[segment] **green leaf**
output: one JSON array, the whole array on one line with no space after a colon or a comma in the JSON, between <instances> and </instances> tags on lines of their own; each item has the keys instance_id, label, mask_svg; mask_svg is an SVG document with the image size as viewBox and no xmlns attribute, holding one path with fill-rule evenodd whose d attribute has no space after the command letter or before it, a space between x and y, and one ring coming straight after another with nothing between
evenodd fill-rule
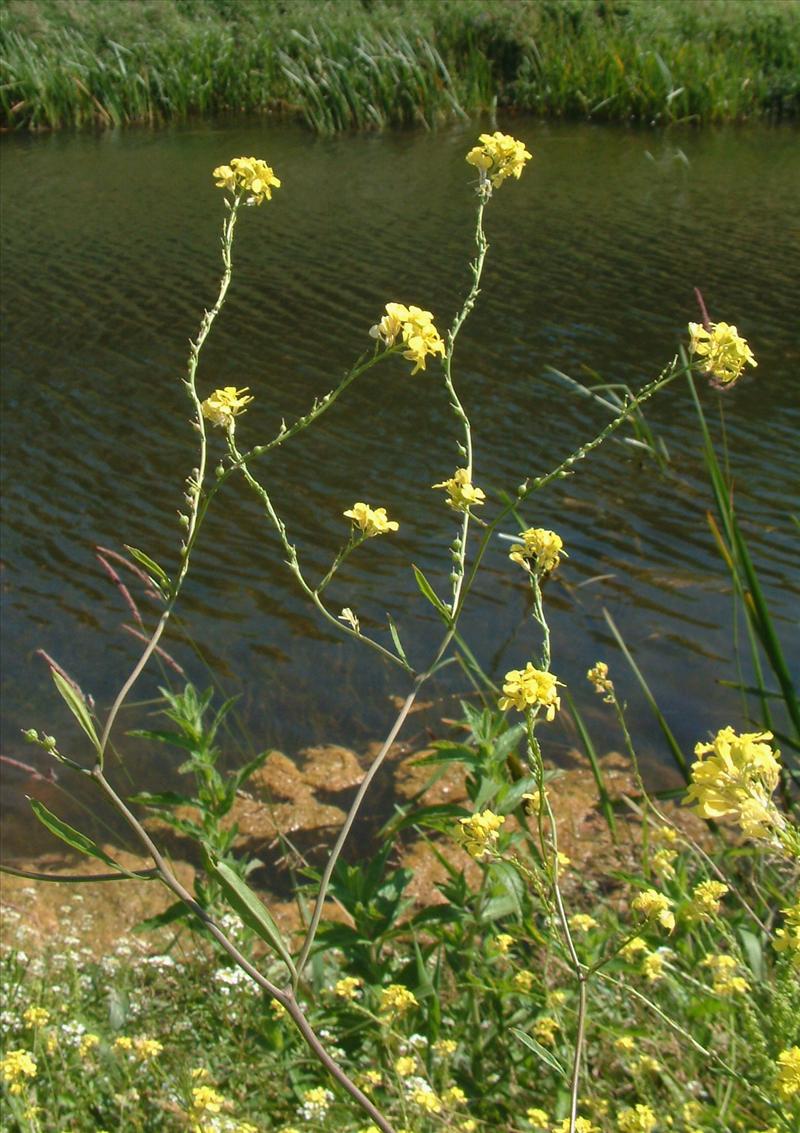
<instances>
[{"instance_id":1,"label":"green leaf","mask_svg":"<svg viewBox=\"0 0 800 1133\"><path fill-rule=\"evenodd\" d=\"M171 585L171 581L165 571L152 559L142 551L125 543L125 548L128 552L145 570L159 589L165 592L168 591Z\"/></svg>"},{"instance_id":2,"label":"green leaf","mask_svg":"<svg viewBox=\"0 0 800 1133\"><path fill-rule=\"evenodd\" d=\"M198 741L175 732L156 730L133 729L127 732L128 736L150 740L181 748L195 754L199 747Z\"/></svg>"},{"instance_id":3,"label":"green leaf","mask_svg":"<svg viewBox=\"0 0 800 1133\"><path fill-rule=\"evenodd\" d=\"M82 697L69 682L62 677L55 669L51 669L51 674L57 689L73 715L92 743L96 751L100 753L100 742L86 704Z\"/></svg>"},{"instance_id":4,"label":"green leaf","mask_svg":"<svg viewBox=\"0 0 800 1133\"><path fill-rule=\"evenodd\" d=\"M503 861L493 861L489 870L490 879L494 882L499 882L506 894L513 904L515 913L521 919L523 915L523 901L525 893L525 886L517 870L510 863Z\"/></svg>"},{"instance_id":5,"label":"green leaf","mask_svg":"<svg viewBox=\"0 0 800 1133\"><path fill-rule=\"evenodd\" d=\"M393 833L411 826L429 827L436 830L444 832L452 829L454 820L460 817L468 817L470 812L462 806L455 804L439 804L417 809L408 814L399 816L389 821L384 828L384 833Z\"/></svg>"},{"instance_id":6,"label":"green leaf","mask_svg":"<svg viewBox=\"0 0 800 1133\"><path fill-rule=\"evenodd\" d=\"M388 623L391 636L399 657L408 665L408 661L405 652L401 643L396 625L391 615L387 613Z\"/></svg>"},{"instance_id":7,"label":"green leaf","mask_svg":"<svg viewBox=\"0 0 800 1133\"><path fill-rule=\"evenodd\" d=\"M413 563L412 567L419 590L429 602L440 614L447 625L450 626L452 619L451 612L448 608L438 597L430 584L420 569Z\"/></svg>"},{"instance_id":8,"label":"green leaf","mask_svg":"<svg viewBox=\"0 0 800 1133\"><path fill-rule=\"evenodd\" d=\"M181 901L177 901L160 913L139 922L131 930L136 933L148 932L176 922L193 915L185 904Z\"/></svg>"},{"instance_id":9,"label":"green leaf","mask_svg":"<svg viewBox=\"0 0 800 1133\"><path fill-rule=\"evenodd\" d=\"M53 814L40 801L33 799L29 799L31 807L38 820L53 834L72 848L84 854L97 858L126 876L132 876L113 859L98 847L95 842Z\"/></svg>"},{"instance_id":10,"label":"green leaf","mask_svg":"<svg viewBox=\"0 0 800 1133\"><path fill-rule=\"evenodd\" d=\"M286 964L293 977L298 978L293 959L278 927L266 906L248 885L233 869L206 850L203 855L205 867L208 873L217 880L230 904L248 926L261 938L273 946Z\"/></svg>"},{"instance_id":11,"label":"green leaf","mask_svg":"<svg viewBox=\"0 0 800 1133\"><path fill-rule=\"evenodd\" d=\"M533 1038L518 1028L510 1027L511 1033L521 1042L530 1049L546 1064L557 1072L561 1077L566 1079L566 1071L559 1061Z\"/></svg>"},{"instance_id":12,"label":"green leaf","mask_svg":"<svg viewBox=\"0 0 800 1133\"><path fill-rule=\"evenodd\" d=\"M141 792L129 797L128 801L134 804L155 808L163 808L170 809L180 806L197 806L196 802L187 796L182 795L176 792L169 791L160 793Z\"/></svg>"}]
</instances>

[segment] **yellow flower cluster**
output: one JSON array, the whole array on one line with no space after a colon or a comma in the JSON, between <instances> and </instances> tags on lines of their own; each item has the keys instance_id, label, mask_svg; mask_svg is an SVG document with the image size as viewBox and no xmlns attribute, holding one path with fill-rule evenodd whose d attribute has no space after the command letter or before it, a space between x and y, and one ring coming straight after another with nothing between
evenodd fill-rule
<instances>
[{"instance_id":1,"label":"yellow flower cluster","mask_svg":"<svg viewBox=\"0 0 800 1133\"><path fill-rule=\"evenodd\" d=\"M433 1046L434 1052L444 1057L448 1057L454 1054L457 1049L457 1044L454 1040L444 1039L440 1039L435 1042Z\"/></svg>"},{"instance_id":2,"label":"yellow flower cluster","mask_svg":"<svg viewBox=\"0 0 800 1133\"><path fill-rule=\"evenodd\" d=\"M649 982L654 983L659 982L664 976L665 961L661 952L655 952L647 954L642 963L642 973Z\"/></svg>"},{"instance_id":3,"label":"yellow flower cluster","mask_svg":"<svg viewBox=\"0 0 800 1133\"><path fill-rule=\"evenodd\" d=\"M515 973L512 981L515 989L524 994L529 994L535 983L535 979L534 974L529 970L523 969Z\"/></svg>"},{"instance_id":4,"label":"yellow flower cluster","mask_svg":"<svg viewBox=\"0 0 800 1133\"><path fill-rule=\"evenodd\" d=\"M26 1083L26 1079L31 1079L35 1077L37 1072L37 1064L35 1058L25 1049L8 1050L7 1055L0 1060L0 1074L8 1084L9 1092L13 1095L18 1095L22 1093Z\"/></svg>"},{"instance_id":5,"label":"yellow flower cluster","mask_svg":"<svg viewBox=\"0 0 800 1133\"><path fill-rule=\"evenodd\" d=\"M140 1058L144 1060L155 1058L163 1052L163 1046L159 1041L142 1036L132 1038L128 1036L120 1036L113 1042L113 1049L119 1052L134 1053Z\"/></svg>"},{"instance_id":6,"label":"yellow flower cluster","mask_svg":"<svg viewBox=\"0 0 800 1133\"><path fill-rule=\"evenodd\" d=\"M772 946L779 952L788 952L791 956L794 967L800 967L800 900L792 906L782 909L784 916L784 926L776 931Z\"/></svg>"},{"instance_id":7,"label":"yellow flower cluster","mask_svg":"<svg viewBox=\"0 0 800 1133\"><path fill-rule=\"evenodd\" d=\"M457 469L451 478L431 486L435 489L445 489L448 494L447 505L457 510L466 511L471 507L482 505L485 499L485 492L472 484L469 469Z\"/></svg>"},{"instance_id":8,"label":"yellow flower cluster","mask_svg":"<svg viewBox=\"0 0 800 1133\"><path fill-rule=\"evenodd\" d=\"M399 1017L419 1004L412 991L402 985L392 984L381 990L379 1010L381 1014L393 1017Z\"/></svg>"},{"instance_id":9,"label":"yellow flower cluster","mask_svg":"<svg viewBox=\"0 0 800 1133\"><path fill-rule=\"evenodd\" d=\"M44 1008L37 1006L31 1006L24 1011L23 1015L23 1019L26 1024L32 1027L38 1027L46 1025L50 1019L50 1012Z\"/></svg>"},{"instance_id":10,"label":"yellow flower cluster","mask_svg":"<svg viewBox=\"0 0 800 1133\"><path fill-rule=\"evenodd\" d=\"M545 1046L554 1046L556 1037L559 1026L557 1020L550 1016L546 1016L537 1020L533 1027L534 1035L538 1042Z\"/></svg>"},{"instance_id":11,"label":"yellow flower cluster","mask_svg":"<svg viewBox=\"0 0 800 1133\"><path fill-rule=\"evenodd\" d=\"M713 954L706 957L703 961L703 966L710 968L712 975L712 989L716 994L725 997L746 992L748 988L747 981L742 977L734 975L738 965L735 958L726 954Z\"/></svg>"},{"instance_id":12,"label":"yellow flower cluster","mask_svg":"<svg viewBox=\"0 0 800 1133\"><path fill-rule=\"evenodd\" d=\"M231 192L244 192L248 194L247 203L259 205L265 200L272 200L272 188L279 188L281 183L274 173L273 169L262 160L252 157L238 157L231 160L229 165L222 165L213 170L213 175L217 187L223 188Z\"/></svg>"},{"instance_id":13,"label":"yellow flower cluster","mask_svg":"<svg viewBox=\"0 0 800 1133\"><path fill-rule=\"evenodd\" d=\"M772 750L767 741L773 739L770 732L736 734L731 727L725 727L710 744L697 743L694 753L700 758L691 767L692 780L685 801L689 805L695 804L697 813L706 820L731 817L739 823L745 835L752 838L770 839L784 824L771 798L778 784L780 772L779 753Z\"/></svg>"},{"instance_id":14,"label":"yellow flower cluster","mask_svg":"<svg viewBox=\"0 0 800 1133\"><path fill-rule=\"evenodd\" d=\"M522 142L495 130L493 134L482 133L479 137L479 145L470 150L466 157L466 161L480 170L481 185L490 180L493 188L498 188L510 176L519 179L525 165L532 157Z\"/></svg>"},{"instance_id":15,"label":"yellow flower cluster","mask_svg":"<svg viewBox=\"0 0 800 1133\"><path fill-rule=\"evenodd\" d=\"M419 1085L412 1090L409 1095L409 1101L420 1110L426 1113L438 1114L442 1112L443 1106L442 1101L434 1091L427 1085Z\"/></svg>"},{"instance_id":16,"label":"yellow flower cluster","mask_svg":"<svg viewBox=\"0 0 800 1133\"><path fill-rule=\"evenodd\" d=\"M598 695L602 695L606 703L614 703L614 685L612 680L608 676L609 671L608 666L605 662L599 661L587 671L587 678L593 686L595 691Z\"/></svg>"},{"instance_id":17,"label":"yellow flower cluster","mask_svg":"<svg viewBox=\"0 0 800 1133\"><path fill-rule=\"evenodd\" d=\"M569 919L569 927L574 931L584 933L597 926L598 923L595 918L587 914L578 913L573 915Z\"/></svg>"},{"instance_id":18,"label":"yellow flower cluster","mask_svg":"<svg viewBox=\"0 0 800 1133\"><path fill-rule=\"evenodd\" d=\"M617 1120L620 1133L651 1133L657 1122L656 1116L650 1106L638 1103L634 1108L623 1109L619 1114Z\"/></svg>"},{"instance_id":19,"label":"yellow flower cluster","mask_svg":"<svg viewBox=\"0 0 800 1133\"><path fill-rule=\"evenodd\" d=\"M537 1128L542 1129L546 1128L549 1120L547 1113L539 1107L532 1107L526 1110L526 1118L530 1124Z\"/></svg>"},{"instance_id":20,"label":"yellow flower cluster","mask_svg":"<svg viewBox=\"0 0 800 1133\"><path fill-rule=\"evenodd\" d=\"M413 1074L418 1066L415 1058L411 1056L402 1056L395 1061L394 1068L397 1075L402 1078L407 1077Z\"/></svg>"},{"instance_id":21,"label":"yellow flower cluster","mask_svg":"<svg viewBox=\"0 0 800 1133\"><path fill-rule=\"evenodd\" d=\"M406 349L402 357L415 363L415 368L412 372L412 377L420 370L425 370L427 357L435 355L445 356L444 344L433 322L432 313L415 306L408 306L398 303L387 303L385 309L386 313L378 324L370 328L371 337L381 340L387 348L391 348L400 336Z\"/></svg>"},{"instance_id":22,"label":"yellow flower cluster","mask_svg":"<svg viewBox=\"0 0 800 1133\"><path fill-rule=\"evenodd\" d=\"M503 685L503 695L498 702L501 710L512 708L522 712L540 706L546 708L546 719L551 722L560 708L560 698L557 693L557 687L560 683L552 673L536 669L530 661L524 670L512 670L506 673Z\"/></svg>"},{"instance_id":23,"label":"yellow flower cluster","mask_svg":"<svg viewBox=\"0 0 800 1133\"><path fill-rule=\"evenodd\" d=\"M399 523L388 519L386 509L381 507L374 509L364 502L357 502L342 514L353 521L353 526L358 528L362 532L364 539L399 530Z\"/></svg>"},{"instance_id":24,"label":"yellow flower cluster","mask_svg":"<svg viewBox=\"0 0 800 1133\"><path fill-rule=\"evenodd\" d=\"M235 416L243 412L248 404L254 399L250 396L244 396L247 392L248 386L238 390L233 386L216 389L213 394L200 404L203 416L213 424L227 429L233 426Z\"/></svg>"},{"instance_id":25,"label":"yellow flower cluster","mask_svg":"<svg viewBox=\"0 0 800 1133\"><path fill-rule=\"evenodd\" d=\"M588 1119L580 1116L575 1120L575 1133L601 1133L600 1128ZM558 1124L552 1126L552 1133L570 1133L571 1125L570 1118L566 1117Z\"/></svg>"},{"instance_id":26,"label":"yellow flower cluster","mask_svg":"<svg viewBox=\"0 0 800 1133\"><path fill-rule=\"evenodd\" d=\"M711 375L721 386L730 386L740 377L746 364L756 367L757 363L747 341L739 335L735 326L722 322L710 324L710 331L698 323L689 323L690 343L690 351L704 360L705 372Z\"/></svg>"},{"instance_id":27,"label":"yellow flower cluster","mask_svg":"<svg viewBox=\"0 0 800 1133\"><path fill-rule=\"evenodd\" d=\"M729 891L729 887L724 883L713 880L707 880L697 884L692 893L691 901L687 910L688 915L700 920L709 920L719 912L721 898Z\"/></svg>"},{"instance_id":28,"label":"yellow flower cluster","mask_svg":"<svg viewBox=\"0 0 800 1133\"><path fill-rule=\"evenodd\" d=\"M459 819L459 826L455 832L456 839L473 858L478 859L493 852L498 839L500 829L505 822L505 817L498 815L487 809L480 813L474 814L466 818Z\"/></svg>"},{"instance_id":29,"label":"yellow flower cluster","mask_svg":"<svg viewBox=\"0 0 800 1133\"><path fill-rule=\"evenodd\" d=\"M514 942L514 937L507 933L500 933L495 937L494 942L498 952L502 955L506 955L509 951Z\"/></svg>"},{"instance_id":30,"label":"yellow flower cluster","mask_svg":"<svg viewBox=\"0 0 800 1133\"><path fill-rule=\"evenodd\" d=\"M675 876L675 870L672 863L677 857L677 852L667 847L661 847L652 857L650 861L650 866L653 872L659 877L663 879L668 879Z\"/></svg>"},{"instance_id":31,"label":"yellow flower cluster","mask_svg":"<svg viewBox=\"0 0 800 1133\"><path fill-rule=\"evenodd\" d=\"M558 565L563 554L566 558L561 537L553 531L541 528L530 528L520 533L521 544L512 545L509 558L527 570L533 569L537 574L545 574L554 570Z\"/></svg>"},{"instance_id":32,"label":"yellow flower cluster","mask_svg":"<svg viewBox=\"0 0 800 1133\"><path fill-rule=\"evenodd\" d=\"M800 1046L794 1046L779 1054L777 1061L777 1073L776 1088L781 1098L786 1101L800 1093Z\"/></svg>"},{"instance_id":33,"label":"yellow flower cluster","mask_svg":"<svg viewBox=\"0 0 800 1133\"><path fill-rule=\"evenodd\" d=\"M655 921L664 928L671 932L675 926L675 918L670 908L671 901L664 895L653 889L647 889L636 896L632 903L632 908L639 913L648 921Z\"/></svg>"},{"instance_id":34,"label":"yellow flower cluster","mask_svg":"<svg viewBox=\"0 0 800 1133\"><path fill-rule=\"evenodd\" d=\"M333 990L335 995L343 999L354 1000L358 997L361 984L361 980L355 977L348 976L340 979L335 983Z\"/></svg>"}]
</instances>

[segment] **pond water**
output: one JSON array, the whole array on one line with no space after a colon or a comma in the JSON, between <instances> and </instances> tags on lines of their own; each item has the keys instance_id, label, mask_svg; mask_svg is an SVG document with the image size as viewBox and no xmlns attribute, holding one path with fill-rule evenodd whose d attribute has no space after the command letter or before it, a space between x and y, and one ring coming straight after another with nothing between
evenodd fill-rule
<instances>
[{"instance_id":1,"label":"pond water","mask_svg":"<svg viewBox=\"0 0 800 1133\"><path fill-rule=\"evenodd\" d=\"M264 156L284 181L271 204L244 213L238 226L231 297L202 357L200 388L246 384L257 398L239 427L243 445L266 439L328 389L368 343L367 331L389 299L428 306L444 331L468 284L475 200L465 159L477 127L321 140L296 127L259 123L3 139L4 618L2 752L42 768L45 756L21 741L20 728L43 727L68 746L75 737L36 649L44 648L106 706L136 659L137 643L121 626L130 615L94 558L94 547L134 544L171 568L175 561L182 482L196 459L180 377L201 310L216 294L222 200L209 171L239 152ZM455 373L477 432L476 482L491 492L546 470L604 424L603 414L545 379L548 365L585 380L587 366L607 379L641 385L669 361L697 312L691 288L701 286L713 318L736 322L757 353L759 368L724 399L724 422L739 511L791 662L798 669L796 536L787 513L798 508L797 306L799 148L796 130L734 129L663 133L501 120L535 155L521 181L504 185L488 209L489 256L483 295L459 342ZM631 724L653 781L674 782L669 756L607 630L604 607L614 616L685 750L726 722L745 727L737 694L719 682L736 680L732 596L705 521L711 502L689 393L678 382L647 414L672 457L664 475L628 445L612 444L525 506L525 523L558 529L571 556L546 589L553 634L553 667L587 712L602 750L620 744L603 707L585 685L584 670L600 656L610 661L630 705ZM454 428L435 369L411 379L407 362L397 361L366 374L314 430L262 466L310 575L323 573L347 532L342 510L361 499L386 506L401 531L363 546L331 588L332 604L352 606L380 634L391 610L414 659L422 663L438 640L439 626L416 591L410 561L445 588L452 523L432 485L457 465ZM406 679L355 643L337 638L305 604L253 499L234 483L212 514L167 647L201 687L213 671L226 693L240 693L239 718L254 747L275 746L291 755L306 744L339 741L360 750L386 732ZM496 542L462 627L482 663L494 677L531 659L537 641L521 574ZM172 755L131 745L123 731L152 722L143 704L124 713L117 737L137 784L154 790L172 780ZM26 814L27 774L5 766L6 853L52 846ZM563 722L547 729L546 755L559 760L576 739ZM466 689L464 677L450 667L434 689L440 697ZM153 696L162 677L155 671L136 687L139 702ZM78 804L52 791L51 804L75 820ZM705 405L720 434L718 394L704 389Z\"/></svg>"}]
</instances>

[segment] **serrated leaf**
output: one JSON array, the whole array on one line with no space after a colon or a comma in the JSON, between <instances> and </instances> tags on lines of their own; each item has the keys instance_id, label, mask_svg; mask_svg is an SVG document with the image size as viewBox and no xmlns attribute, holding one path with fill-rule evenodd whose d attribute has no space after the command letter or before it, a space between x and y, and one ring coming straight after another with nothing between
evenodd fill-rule
<instances>
[{"instance_id":1,"label":"serrated leaf","mask_svg":"<svg viewBox=\"0 0 800 1133\"><path fill-rule=\"evenodd\" d=\"M58 838L74 849L86 855L94 857L117 870L123 875L130 876L118 863L98 847L94 841L59 818L51 812L40 802L34 799L29 799L32 810L39 821Z\"/></svg>"},{"instance_id":2,"label":"serrated leaf","mask_svg":"<svg viewBox=\"0 0 800 1133\"><path fill-rule=\"evenodd\" d=\"M438 597L422 571L415 564L411 564L419 590L422 594L436 610L440 613L447 625L451 625L451 612Z\"/></svg>"},{"instance_id":3,"label":"serrated leaf","mask_svg":"<svg viewBox=\"0 0 800 1133\"><path fill-rule=\"evenodd\" d=\"M256 932L259 937L272 945L284 961L292 975L296 980L297 974L293 959L278 927L267 907L239 875L229 866L222 862L207 851L203 854L205 868L219 883L228 901L246 924Z\"/></svg>"},{"instance_id":4,"label":"serrated leaf","mask_svg":"<svg viewBox=\"0 0 800 1133\"><path fill-rule=\"evenodd\" d=\"M171 585L171 581L165 571L152 559L142 551L125 543L125 548L128 552L146 571L151 577L153 582L163 591L168 591Z\"/></svg>"},{"instance_id":5,"label":"serrated leaf","mask_svg":"<svg viewBox=\"0 0 800 1133\"><path fill-rule=\"evenodd\" d=\"M557 1072L561 1077L566 1079L566 1071L559 1061L548 1051L534 1039L523 1031L515 1027L510 1027L511 1033L520 1041L531 1050L546 1064Z\"/></svg>"},{"instance_id":6,"label":"serrated leaf","mask_svg":"<svg viewBox=\"0 0 800 1133\"><path fill-rule=\"evenodd\" d=\"M55 685L70 711L92 743L96 751L100 753L100 742L86 704L81 696L68 681L63 678L55 669L51 669L51 675Z\"/></svg>"}]
</instances>

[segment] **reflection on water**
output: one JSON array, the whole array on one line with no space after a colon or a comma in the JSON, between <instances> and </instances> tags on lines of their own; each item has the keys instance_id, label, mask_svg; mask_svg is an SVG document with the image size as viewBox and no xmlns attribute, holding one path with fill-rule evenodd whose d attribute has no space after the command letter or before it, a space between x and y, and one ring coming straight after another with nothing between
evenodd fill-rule
<instances>
[{"instance_id":1,"label":"reflection on water","mask_svg":"<svg viewBox=\"0 0 800 1133\"><path fill-rule=\"evenodd\" d=\"M172 565L179 536L174 516L195 455L179 378L201 308L215 296L221 200L209 170L240 151L267 157L284 182L272 203L241 217L231 297L203 355L200 386L249 385L257 399L240 425L243 444L264 440L328 389L364 346L386 300L419 303L447 325L468 283L474 203L464 156L476 129L321 140L294 128L258 125L4 139L4 662L3 752L41 766L40 753L21 744L18 729L34 725L72 736L35 649L43 646L106 705L131 665L136 649L122 597L93 559L93 545L131 543ZM521 181L504 186L489 206L487 225L491 248L480 305L460 337L455 369L464 401L478 423L476 481L489 492L546 470L604 423L602 415L544 379L547 365L583 378L589 365L607 379L641 384L670 358L694 310L691 288L700 285L713 316L736 322L757 351L759 370L724 400L725 429L740 512L790 657L797 664L795 540L785 514L796 505L797 453L796 200L800 155L793 130L729 130L667 135L592 127L549 127L515 119L512 128L535 154ZM649 413L671 455L671 470L662 477L628 445L611 444L525 507L525 523L557 528L571 557L548 587L556 670L595 721L601 747L618 742L582 677L600 655L612 660L647 762L661 766L669 759L612 643L602 612L611 610L685 747L728 721L743 725L738 696L718 682L738 679L732 644L732 602L704 517L710 503L689 396L677 385ZM390 609L417 662L431 653L439 628L414 588L410 560L445 586L452 526L431 484L449 475L458 461L446 397L432 373L411 379L405 362L369 372L313 432L262 467L310 576L323 573L348 530L341 512L359 498L384 505L401 526L398 535L364 545L331 588L331 603L352 606L365 625L382 632ZM253 499L234 489L212 515L179 613L199 653L175 631L166 644L197 683L208 682L207 661L227 691L241 691L240 718L253 743L289 751L320 740L361 746L385 732L404 679L325 627L306 606ZM522 579L497 541L463 628L493 676L527 661L536 642ZM10 770L6 780L7 852L32 845L22 797L26 777ZM138 780L156 786L168 779L167 756L124 745ZM547 731L549 753L557 758L574 740L559 724ZM464 686L452 667L441 675L439 694ZM163 679L155 672L136 689L144 702ZM120 730L142 724L142 708L128 711ZM706 408L718 420L717 394L705 392ZM54 805L74 817L75 806L54 796Z\"/></svg>"}]
</instances>

